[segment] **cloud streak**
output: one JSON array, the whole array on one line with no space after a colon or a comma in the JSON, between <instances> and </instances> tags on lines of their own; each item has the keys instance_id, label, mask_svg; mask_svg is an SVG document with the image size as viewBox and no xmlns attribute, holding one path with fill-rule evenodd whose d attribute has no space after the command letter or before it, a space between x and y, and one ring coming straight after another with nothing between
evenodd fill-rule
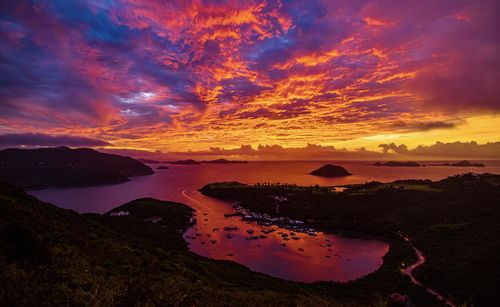
<instances>
[{"instance_id":1,"label":"cloud streak","mask_svg":"<svg viewBox=\"0 0 500 307\"><path fill-rule=\"evenodd\" d=\"M455 158L477 158L498 159L500 156L500 142L490 142L483 144L479 144L476 142L473 141L469 142L457 142L449 143L437 142L432 145L420 145L410 150L405 144L397 145L393 143L379 145L385 154L391 154L391 153L404 156L437 157L444 158L442 157Z\"/></svg>"},{"instance_id":2,"label":"cloud streak","mask_svg":"<svg viewBox=\"0 0 500 307\"><path fill-rule=\"evenodd\" d=\"M38 133L25 133L23 134L8 134L0 135L0 146L57 146L80 147L88 147L109 146L112 145L108 142L96 139L88 138L89 137L73 136L63 135L55 136Z\"/></svg>"}]
</instances>

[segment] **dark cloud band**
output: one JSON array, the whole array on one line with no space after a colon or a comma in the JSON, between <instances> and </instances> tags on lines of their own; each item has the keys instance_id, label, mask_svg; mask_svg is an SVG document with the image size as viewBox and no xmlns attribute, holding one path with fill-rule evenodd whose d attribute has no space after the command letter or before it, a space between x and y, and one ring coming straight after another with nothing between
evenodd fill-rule
<instances>
[{"instance_id":1,"label":"dark cloud band","mask_svg":"<svg viewBox=\"0 0 500 307\"><path fill-rule=\"evenodd\" d=\"M58 146L81 147L88 147L107 146L112 145L108 142L96 139L85 137L61 135L57 136L53 136L44 134L34 133L27 133L23 134L8 134L0 135L0 146Z\"/></svg>"}]
</instances>

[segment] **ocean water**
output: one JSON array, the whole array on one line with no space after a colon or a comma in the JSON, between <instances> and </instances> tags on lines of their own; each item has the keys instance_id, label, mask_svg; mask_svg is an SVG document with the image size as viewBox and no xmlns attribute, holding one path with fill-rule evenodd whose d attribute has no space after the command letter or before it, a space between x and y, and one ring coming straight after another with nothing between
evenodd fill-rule
<instances>
[{"instance_id":1,"label":"ocean water","mask_svg":"<svg viewBox=\"0 0 500 307\"><path fill-rule=\"evenodd\" d=\"M232 260L244 265L255 271L285 279L307 282L327 280L344 282L358 278L376 270L382 263L382 257L387 253L389 246L384 241L355 239L317 232L317 236L310 236L304 233L298 233L299 240L284 241L280 233L290 234L290 230L280 228L276 226L263 226L242 221L237 217L226 218L223 214L234 212L232 204L207 197L197 191L210 182L235 181L252 184L257 182L288 183L302 185L311 185L332 186L365 182L374 180L384 182L400 179L426 179L439 180L451 175L467 172L483 173L487 172L500 174L500 161L489 161L486 167L445 167L437 166L415 167L378 167L370 166L371 162L350 161L332 162L292 161L294 162L252 162L245 164L168 165L169 169L156 171L155 175L136 177L126 183L113 185L72 188L55 188L29 192L44 201L83 213L88 212L103 213L126 202L143 197L150 197L184 203L196 209L197 223L183 235L192 251L208 258ZM326 163L331 163L344 166L353 176L330 179L312 176L308 173ZM266 229L276 229L264 239L250 240L248 230L257 235ZM237 230L227 231L222 228L226 226L236 226ZM422 162L428 165L444 161ZM151 167L155 169L158 165L152 163Z\"/></svg>"}]
</instances>

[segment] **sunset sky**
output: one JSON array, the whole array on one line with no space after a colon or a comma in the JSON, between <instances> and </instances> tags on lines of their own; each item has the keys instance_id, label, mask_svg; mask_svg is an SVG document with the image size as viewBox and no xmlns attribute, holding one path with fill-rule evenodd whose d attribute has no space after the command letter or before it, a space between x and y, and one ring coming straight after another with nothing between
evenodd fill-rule
<instances>
[{"instance_id":1,"label":"sunset sky","mask_svg":"<svg viewBox=\"0 0 500 307\"><path fill-rule=\"evenodd\" d=\"M295 152L306 158L310 152L408 152L412 150L440 150L443 156L456 154L450 148L486 153L482 157L500 157L500 4L498 0L339 1L162 1L158 0L18 1L7 0L0 3L0 146L70 145L183 153L224 155L231 151L239 156L254 155L256 151Z\"/></svg>"}]
</instances>

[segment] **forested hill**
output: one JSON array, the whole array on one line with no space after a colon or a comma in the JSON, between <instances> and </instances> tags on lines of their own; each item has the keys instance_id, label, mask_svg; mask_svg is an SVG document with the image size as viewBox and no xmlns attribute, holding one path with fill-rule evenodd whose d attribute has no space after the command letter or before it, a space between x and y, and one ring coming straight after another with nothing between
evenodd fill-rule
<instances>
[{"instance_id":1,"label":"forested hill","mask_svg":"<svg viewBox=\"0 0 500 307\"><path fill-rule=\"evenodd\" d=\"M132 158L111 154L102 153L95 150L86 148L72 149L65 147L57 147L55 148L25 149L7 149L0 151L0 179L16 186L24 188L43 188L53 186L93 185L119 183L128 181L130 176L150 175L154 172L150 167Z\"/></svg>"}]
</instances>

